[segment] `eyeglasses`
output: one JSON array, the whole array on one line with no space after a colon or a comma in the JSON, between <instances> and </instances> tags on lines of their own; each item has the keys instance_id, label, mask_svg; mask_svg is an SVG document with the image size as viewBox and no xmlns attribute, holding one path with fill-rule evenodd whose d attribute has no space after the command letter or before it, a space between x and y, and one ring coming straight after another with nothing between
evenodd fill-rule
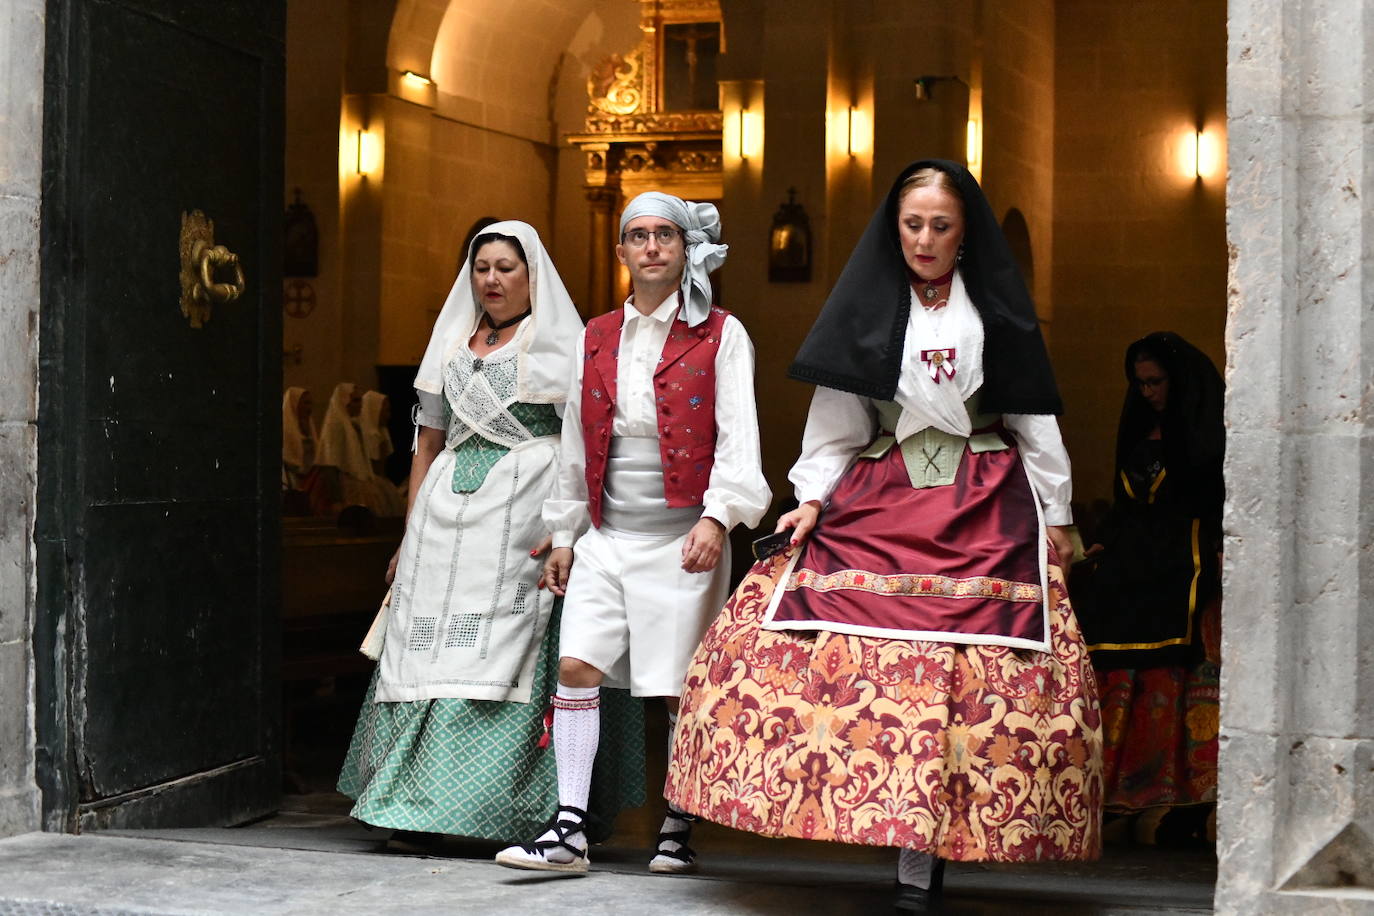
<instances>
[{"instance_id":1,"label":"eyeglasses","mask_svg":"<svg viewBox=\"0 0 1374 916\"><path fill-rule=\"evenodd\" d=\"M1167 384L1168 380L1167 376L1162 377L1157 376L1153 377L1141 378L1136 378L1134 384L1143 391L1157 389Z\"/></svg>"},{"instance_id":2,"label":"eyeglasses","mask_svg":"<svg viewBox=\"0 0 1374 916\"><path fill-rule=\"evenodd\" d=\"M629 230L622 235L622 241L634 248L641 248L645 246L652 235L659 246L669 246L681 238L681 230L665 228L660 228L652 231L641 229Z\"/></svg>"}]
</instances>

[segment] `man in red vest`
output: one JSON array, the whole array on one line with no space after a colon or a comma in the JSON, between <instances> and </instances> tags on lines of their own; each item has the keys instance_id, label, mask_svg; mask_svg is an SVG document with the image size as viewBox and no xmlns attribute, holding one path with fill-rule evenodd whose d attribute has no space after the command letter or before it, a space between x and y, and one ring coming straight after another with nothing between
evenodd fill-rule
<instances>
[{"instance_id":1,"label":"man in red vest","mask_svg":"<svg viewBox=\"0 0 1374 916\"><path fill-rule=\"evenodd\" d=\"M559 782L559 808L545 833L531 843L502 850L496 861L511 867L578 874L587 872L586 808L599 735L600 685L627 688L636 696L665 698L672 726L686 670L703 633L728 596L730 559L727 532L737 524L757 525L772 497L762 473L753 379L753 345L739 320L711 304L709 272L725 261L716 207L649 191L632 200L622 215L617 256L630 272L633 292L623 308L589 321L580 343L564 419L560 479L543 512L555 546L545 566L545 581L563 600L559 679L554 701L553 738ZM695 852L687 845L692 817L669 807L649 870L677 874L695 869Z\"/></svg>"}]
</instances>

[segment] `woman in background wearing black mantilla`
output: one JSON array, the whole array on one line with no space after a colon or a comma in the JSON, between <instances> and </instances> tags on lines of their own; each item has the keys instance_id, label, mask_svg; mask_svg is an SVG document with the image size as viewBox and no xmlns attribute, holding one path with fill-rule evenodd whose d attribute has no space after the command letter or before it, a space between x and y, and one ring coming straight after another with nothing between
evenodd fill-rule
<instances>
[{"instance_id":1,"label":"woman in background wearing black mantilla","mask_svg":"<svg viewBox=\"0 0 1374 916\"><path fill-rule=\"evenodd\" d=\"M1073 593L1098 676L1103 715L1106 804L1108 811L1128 815L1135 840L1172 845L1206 843L1216 798L1219 715L1220 555L1224 441L1224 382L1210 358L1176 334L1158 331L1130 344L1125 355L1126 392L1117 437L1113 506L1073 578Z\"/></svg>"}]
</instances>

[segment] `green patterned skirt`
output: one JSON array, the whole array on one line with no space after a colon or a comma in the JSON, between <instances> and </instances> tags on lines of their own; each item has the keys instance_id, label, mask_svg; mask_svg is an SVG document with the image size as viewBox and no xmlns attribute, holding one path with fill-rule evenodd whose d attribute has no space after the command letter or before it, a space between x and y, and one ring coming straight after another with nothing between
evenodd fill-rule
<instances>
[{"instance_id":1,"label":"green patterned skirt","mask_svg":"<svg viewBox=\"0 0 1374 916\"><path fill-rule=\"evenodd\" d=\"M538 833L559 804L553 746L539 747L548 701L557 684L560 601L555 608L539 652L530 704L451 699L374 703L376 673L368 690L338 782L338 790L356 801L351 816L369 824L389 828L512 842L526 840ZM589 815L607 827L622 809L643 805L645 798L644 721L642 702L624 691L603 689L601 735L594 771Z\"/></svg>"}]
</instances>

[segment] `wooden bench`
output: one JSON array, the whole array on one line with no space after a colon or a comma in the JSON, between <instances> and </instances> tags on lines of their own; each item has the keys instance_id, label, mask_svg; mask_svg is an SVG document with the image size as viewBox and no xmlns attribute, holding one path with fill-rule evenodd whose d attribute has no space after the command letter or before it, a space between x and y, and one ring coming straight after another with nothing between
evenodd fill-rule
<instances>
[{"instance_id":1,"label":"wooden bench","mask_svg":"<svg viewBox=\"0 0 1374 916\"><path fill-rule=\"evenodd\" d=\"M404 532L401 519L375 519L366 532L343 530L330 518L287 518L283 522L282 590L282 686L285 789L293 794L323 789L331 784L348 742L348 736L375 663L357 651L386 592L383 574Z\"/></svg>"}]
</instances>

